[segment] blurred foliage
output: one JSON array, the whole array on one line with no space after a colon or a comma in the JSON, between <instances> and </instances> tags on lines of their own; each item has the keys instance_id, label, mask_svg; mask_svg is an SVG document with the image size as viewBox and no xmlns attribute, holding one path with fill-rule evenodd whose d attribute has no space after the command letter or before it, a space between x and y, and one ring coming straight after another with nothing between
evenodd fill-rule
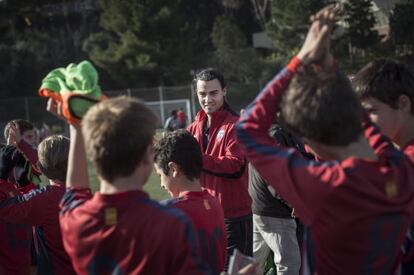
<instances>
[{"instance_id":1,"label":"blurred foliage","mask_svg":"<svg viewBox=\"0 0 414 275\"><path fill-rule=\"evenodd\" d=\"M324 6L327 1L321 0L273 0L270 5L271 13L270 19L266 25L266 30L273 41L276 49L285 55L284 61L287 62L295 50L303 41L309 27L310 16Z\"/></svg>"},{"instance_id":2,"label":"blurred foliage","mask_svg":"<svg viewBox=\"0 0 414 275\"><path fill-rule=\"evenodd\" d=\"M215 1L194 1L188 0L166 1L157 0L145 1L113 0L99 0L98 3L101 10L100 23L102 31L91 35L85 42L84 50L89 53L92 60L99 66L105 69L111 76L125 87L156 86L161 84L168 85L182 83L189 79L189 71L202 61L205 53L211 50L211 43L209 39L209 35L214 18L214 13L219 7Z\"/></svg>"},{"instance_id":3,"label":"blurred foliage","mask_svg":"<svg viewBox=\"0 0 414 275\"><path fill-rule=\"evenodd\" d=\"M104 90L189 84L192 73L203 67L212 66L221 70L229 82L240 84L235 88L249 98L261 87L296 53L307 32L310 15L332 0L258 0L244 1L236 0L200 1L186 0L167 1L159 0L18 0L1 0L0 5L0 59L3 64L0 70L1 98L36 94L43 76L52 69L85 59L91 59L99 71L101 85ZM372 28L376 22L370 9L371 0L349 0L344 13L346 31L345 36L332 42L336 57L347 71L353 72L366 62L381 56L392 57L412 54L414 49L414 0L400 1L391 13L391 39L380 43L376 32ZM252 33L266 31L273 41L274 49L253 49L252 44ZM249 87L243 90L242 85Z\"/></svg>"},{"instance_id":4,"label":"blurred foliage","mask_svg":"<svg viewBox=\"0 0 414 275\"><path fill-rule=\"evenodd\" d=\"M81 50L83 42L97 25L96 16L87 9L74 13L71 9L75 6L61 4L61 0L58 4L54 4L55 1L36 1L38 5L33 5L33 1L26 0L14 1L2 0L0 7L0 59L5 66L0 67L0 84L3 90L0 97L16 97L26 95L36 96L42 79L51 69L67 65L72 62L78 62L83 59L87 58L87 54Z\"/></svg>"},{"instance_id":5,"label":"blurred foliage","mask_svg":"<svg viewBox=\"0 0 414 275\"><path fill-rule=\"evenodd\" d=\"M350 42L349 48L351 59L355 53L355 49L362 50L362 57L365 57L367 48L371 50L373 46L377 45L379 41L379 37L378 32L374 29L376 22L376 20L372 10L372 0L349 0L344 3L345 13L344 15L347 26L346 39Z\"/></svg>"},{"instance_id":6,"label":"blurred foliage","mask_svg":"<svg viewBox=\"0 0 414 275\"><path fill-rule=\"evenodd\" d=\"M414 54L414 0L407 0L396 4L390 17L390 21L391 33L392 40L397 48L398 52L402 54Z\"/></svg>"}]
</instances>

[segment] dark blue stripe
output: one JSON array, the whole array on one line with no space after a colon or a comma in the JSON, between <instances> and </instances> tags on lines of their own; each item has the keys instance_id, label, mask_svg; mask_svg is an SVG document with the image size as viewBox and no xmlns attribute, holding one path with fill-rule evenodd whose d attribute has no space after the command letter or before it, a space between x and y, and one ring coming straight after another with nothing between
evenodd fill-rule
<instances>
[{"instance_id":1,"label":"dark blue stripe","mask_svg":"<svg viewBox=\"0 0 414 275\"><path fill-rule=\"evenodd\" d=\"M198 246L198 242L195 231L191 222L187 216L182 212L178 209L164 206L150 199L146 198L140 198L139 202L150 206L166 214L174 217L181 222L184 226L184 232L185 238L191 248L191 255L194 261L200 272L204 274L211 274L211 273L199 254Z\"/></svg>"},{"instance_id":2,"label":"dark blue stripe","mask_svg":"<svg viewBox=\"0 0 414 275\"><path fill-rule=\"evenodd\" d=\"M180 201L180 198L172 198L170 199L166 199L159 202L161 205L166 206L171 206L175 204Z\"/></svg>"},{"instance_id":3,"label":"dark blue stripe","mask_svg":"<svg viewBox=\"0 0 414 275\"><path fill-rule=\"evenodd\" d=\"M68 188L65 193L61 201L63 206L60 212L60 215L62 215L71 210L83 204L86 200L84 199L75 199L75 193L72 189Z\"/></svg>"},{"instance_id":4,"label":"dark blue stripe","mask_svg":"<svg viewBox=\"0 0 414 275\"><path fill-rule=\"evenodd\" d=\"M0 201L0 208L8 207L9 206L18 204L23 203L30 200L31 199L46 192L50 191L50 186L46 186L38 189L34 189L28 193L19 196L13 197Z\"/></svg>"}]
</instances>

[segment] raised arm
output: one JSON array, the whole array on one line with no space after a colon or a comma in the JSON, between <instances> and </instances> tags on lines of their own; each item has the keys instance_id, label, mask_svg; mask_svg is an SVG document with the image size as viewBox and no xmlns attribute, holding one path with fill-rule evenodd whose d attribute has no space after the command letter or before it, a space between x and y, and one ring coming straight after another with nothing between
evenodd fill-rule
<instances>
[{"instance_id":1,"label":"raised arm","mask_svg":"<svg viewBox=\"0 0 414 275\"><path fill-rule=\"evenodd\" d=\"M66 187L79 188L89 188L88 172L88 168L84 143L83 136L80 125L78 124L69 125L70 131L70 146L68 160L68 164L66 180ZM56 104L56 102L49 98L47 106L47 110L60 118L63 118L61 111L61 107L60 103Z\"/></svg>"},{"instance_id":2,"label":"raised arm","mask_svg":"<svg viewBox=\"0 0 414 275\"><path fill-rule=\"evenodd\" d=\"M370 119L367 113L364 111L363 125L364 135L368 141L370 145L374 150L376 155L380 157L383 156L390 157L394 157L399 159L403 157L403 153L394 146L391 140L382 133L377 125L374 124Z\"/></svg>"},{"instance_id":3,"label":"raised arm","mask_svg":"<svg viewBox=\"0 0 414 275\"><path fill-rule=\"evenodd\" d=\"M68 165L66 181L66 186L76 188L89 188L88 172L88 168L85 149L83 136L80 125L70 125L70 145L68 161Z\"/></svg>"},{"instance_id":4,"label":"raised arm","mask_svg":"<svg viewBox=\"0 0 414 275\"><path fill-rule=\"evenodd\" d=\"M12 223L21 223L31 225L41 225L45 223L43 222L51 216L45 213L46 209L45 208L45 202L50 201L49 197L50 187L46 186L38 189L35 189L26 194L13 197L0 195L0 216L2 220Z\"/></svg>"},{"instance_id":5,"label":"raised arm","mask_svg":"<svg viewBox=\"0 0 414 275\"><path fill-rule=\"evenodd\" d=\"M324 59L328 42L329 31L334 20L330 14L332 10L326 10L315 16L323 16L322 20L315 20L312 24L306 39L299 53L265 88L247 108L236 127L239 141L244 145L248 159L268 184L272 185L280 196L293 206L299 217L308 225L312 222L316 212L323 202L323 198L331 189L330 184L343 180L343 176L337 162L318 163L311 161L305 160L291 150L287 150L277 145L275 140L269 136L269 129L274 119L284 92L288 86L291 79L301 66Z\"/></svg>"}]
</instances>

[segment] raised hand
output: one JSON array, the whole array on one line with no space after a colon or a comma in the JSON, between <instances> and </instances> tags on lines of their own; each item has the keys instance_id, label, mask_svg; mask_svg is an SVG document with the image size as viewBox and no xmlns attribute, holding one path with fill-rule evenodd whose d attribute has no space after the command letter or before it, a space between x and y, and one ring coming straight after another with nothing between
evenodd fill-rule
<instances>
[{"instance_id":1,"label":"raised hand","mask_svg":"<svg viewBox=\"0 0 414 275\"><path fill-rule=\"evenodd\" d=\"M17 145L20 141L22 139L20 131L18 127L15 123L12 123L11 127L9 129L7 139L7 145Z\"/></svg>"},{"instance_id":2,"label":"raised hand","mask_svg":"<svg viewBox=\"0 0 414 275\"><path fill-rule=\"evenodd\" d=\"M331 32L336 21L337 13L339 9L337 5L329 5L321 10L317 13L311 17L312 24L309 30L304 43L299 53L298 54L298 58L305 64L316 63L320 63L325 58L325 54L329 53L330 40L329 38L330 32Z\"/></svg>"}]
</instances>

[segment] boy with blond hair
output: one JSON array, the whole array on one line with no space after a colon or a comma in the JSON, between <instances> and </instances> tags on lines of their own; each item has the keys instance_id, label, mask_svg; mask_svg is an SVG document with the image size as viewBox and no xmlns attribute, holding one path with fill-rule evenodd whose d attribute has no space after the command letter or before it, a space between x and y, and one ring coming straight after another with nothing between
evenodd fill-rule
<instances>
[{"instance_id":1,"label":"boy with blond hair","mask_svg":"<svg viewBox=\"0 0 414 275\"><path fill-rule=\"evenodd\" d=\"M153 169L153 142L157 119L153 112L139 100L125 97L119 97L100 102L91 108L82 121L82 127L75 125L70 126L71 140L67 179L67 191L62 201L60 220L64 245L78 274L205 274L209 272L199 256L196 237L193 227L187 217L179 210L163 206L151 200L143 188ZM98 175L100 182L100 190L92 196L88 184L86 153Z\"/></svg>"}]
</instances>

